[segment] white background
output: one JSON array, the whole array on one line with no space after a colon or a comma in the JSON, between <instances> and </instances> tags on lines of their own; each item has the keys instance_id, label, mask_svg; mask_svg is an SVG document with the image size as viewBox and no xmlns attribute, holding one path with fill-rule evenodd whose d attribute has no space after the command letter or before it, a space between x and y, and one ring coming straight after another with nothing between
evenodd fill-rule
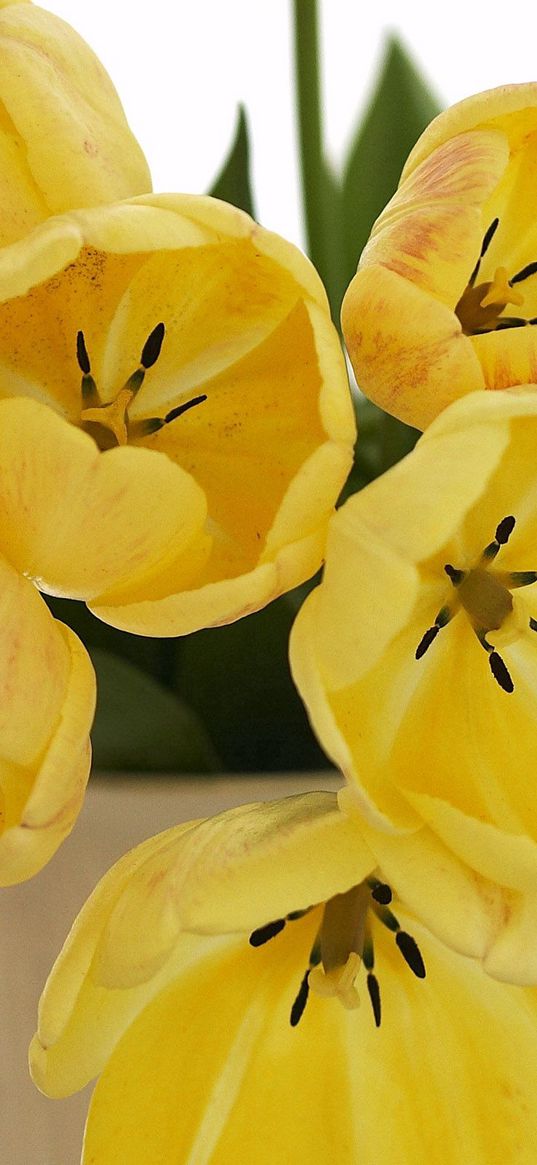
<instances>
[{"instance_id":1,"label":"white background","mask_svg":"<svg viewBox=\"0 0 537 1165\"><path fill-rule=\"evenodd\" d=\"M51 0L47 7L75 26L102 59L118 89L131 124L147 155L156 189L204 192L219 168L232 136L237 103L242 100L248 107L254 147L253 166L258 217L266 225L298 243L303 243L297 179L291 24L291 0L97 0ZM396 30L445 105L476 91L508 82L537 79L537 9L527 0L512 5L455 0L443 5L407 0L383 0L365 5L358 0L320 0L326 138L331 156L337 161L367 98L381 55L383 38L388 30Z\"/></svg>"}]
</instances>

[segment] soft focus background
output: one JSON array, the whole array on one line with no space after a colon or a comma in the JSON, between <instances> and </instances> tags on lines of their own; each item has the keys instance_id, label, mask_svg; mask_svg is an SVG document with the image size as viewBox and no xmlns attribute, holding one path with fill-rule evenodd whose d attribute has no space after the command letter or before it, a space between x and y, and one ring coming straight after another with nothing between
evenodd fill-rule
<instances>
[{"instance_id":1,"label":"soft focus background","mask_svg":"<svg viewBox=\"0 0 537 1165\"><path fill-rule=\"evenodd\" d=\"M293 90L293 60L290 0L151 0L148 5L104 0L51 0L47 7L75 26L100 56L116 84L133 129L146 151L156 189L203 191L209 187L231 140L237 103L246 103L254 142L253 166L259 220L301 245L304 240L301 224ZM367 6L357 0L320 0L325 129L330 155L339 162L375 82L387 33L396 31L445 105L479 90L509 82L535 80L535 5L528 0L519 0L514 10L494 2L454 0L448 5L425 5L422 0L381 0Z\"/></svg>"},{"instance_id":2,"label":"soft focus background","mask_svg":"<svg viewBox=\"0 0 537 1165\"><path fill-rule=\"evenodd\" d=\"M51 0L51 10L72 23L94 48L114 79L133 129L147 154L156 190L209 191L250 211L264 224L305 247L326 284L336 325L342 298L374 220L395 189L404 160L419 134L441 107L481 89L534 78L533 11L528 0L520 0L512 21L499 6L455 0L443 8L393 0L366 6L350 0L195 0L152 0L149 6L79 0ZM286 648L293 619L307 587L239 623L173 641L143 640L103 627L78 604L52 600L54 613L74 628L90 650L98 676L99 700L93 738L96 769L188 773L310 770L327 764L313 737L289 674ZM361 488L411 449L418 434L377 410L355 392L360 438L347 493ZM297 118L297 78L300 112Z\"/></svg>"}]
</instances>

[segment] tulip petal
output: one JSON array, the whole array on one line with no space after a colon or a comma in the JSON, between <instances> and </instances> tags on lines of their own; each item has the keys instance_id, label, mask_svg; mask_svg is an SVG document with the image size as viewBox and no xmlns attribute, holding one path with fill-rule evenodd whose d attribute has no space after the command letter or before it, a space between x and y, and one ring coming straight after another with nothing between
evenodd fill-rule
<instances>
[{"instance_id":1,"label":"tulip petal","mask_svg":"<svg viewBox=\"0 0 537 1165\"><path fill-rule=\"evenodd\" d=\"M377 220L360 261L360 267L382 265L399 274L453 310L466 287L480 249L483 235L482 208L499 182L509 160L509 144L504 134L493 130L458 135L446 141L401 183L396 194Z\"/></svg>"},{"instance_id":2,"label":"tulip petal","mask_svg":"<svg viewBox=\"0 0 537 1165\"><path fill-rule=\"evenodd\" d=\"M409 424L424 428L445 407L460 396L485 387L483 373L469 337L464 335L459 322L453 311L396 272L380 266L365 266L358 271L346 294L342 310L342 322L345 340L360 388L370 399Z\"/></svg>"},{"instance_id":3,"label":"tulip petal","mask_svg":"<svg viewBox=\"0 0 537 1165\"><path fill-rule=\"evenodd\" d=\"M289 1014L312 934L307 918L260 951L240 947L203 959L153 1001L126 1032L96 1088L88 1121L82 1160L88 1165L106 1165L112 1157L121 1165L185 1161L218 1165L243 1159L264 1163L285 1161L392 1164L395 1150L399 1161L427 1160L432 1165L472 1161L472 1165L501 1165L506 1159L532 1165L537 1126L534 1098L537 1082L536 1017L535 994L496 984L460 957L449 953L411 921L405 922L416 935L428 969L425 984L410 976L388 936L376 934L377 963L385 1014L377 1031L368 1005L347 1013L337 1001L311 997L298 1029L290 1027Z\"/></svg>"},{"instance_id":4,"label":"tulip petal","mask_svg":"<svg viewBox=\"0 0 537 1165\"><path fill-rule=\"evenodd\" d=\"M0 542L4 554L20 573L32 579L46 592L90 599L136 579L142 584L157 569L163 570L201 537L206 508L204 494L190 476L168 460L144 449L116 448L101 454L92 439L41 404L21 398L0 401L0 453L4 482L0 506Z\"/></svg>"},{"instance_id":5,"label":"tulip petal","mask_svg":"<svg viewBox=\"0 0 537 1165\"><path fill-rule=\"evenodd\" d=\"M224 932L251 931L265 923L349 889L374 869L374 859L362 839L359 826L339 813L335 793L310 793L271 803L243 806L207 821L186 823L153 838L127 855L105 876L82 911L46 985L40 1006L35 1056L48 1076L47 1089L64 1090L69 1063L81 1026L90 1039L75 1051L78 1088L97 1072L137 1008L141 1006L177 974L191 949L182 929L218 935ZM94 1027L101 1033L96 1041Z\"/></svg>"},{"instance_id":6,"label":"tulip petal","mask_svg":"<svg viewBox=\"0 0 537 1165\"><path fill-rule=\"evenodd\" d=\"M513 147L518 147L537 126L537 83L521 83L501 86L478 93L456 103L433 120L421 136L408 157L402 173L402 180L406 179L432 152L456 135L490 125L509 136Z\"/></svg>"},{"instance_id":7,"label":"tulip petal","mask_svg":"<svg viewBox=\"0 0 537 1165\"><path fill-rule=\"evenodd\" d=\"M0 558L1 597L0 628L0 674L3 680L0 720L0 789L2 813L0 819L0 885L10 885L30 877L46 863L70 831L81 807L90 764L89 735L95 704L95 678L89 659L82 645L70 630L54 620L34 587Z\"/></svg>"},{"instance_id":8,"label":"tulip petal","mask_svg":"<svg viewBox=\"0 0 537 1165\"><path fill-rule=\"evenodd\" d=\"M23 236L46 216L74 207L105 203L149 191L150 177L142 151L131 134L114 87L97 57L70 26L37 6L19 3L3 6L0 15L0 52L2 63L0 82L0 101L3 107L0 136L1 186L0 241L3 245Z\"/></svg>"}]
</instances>

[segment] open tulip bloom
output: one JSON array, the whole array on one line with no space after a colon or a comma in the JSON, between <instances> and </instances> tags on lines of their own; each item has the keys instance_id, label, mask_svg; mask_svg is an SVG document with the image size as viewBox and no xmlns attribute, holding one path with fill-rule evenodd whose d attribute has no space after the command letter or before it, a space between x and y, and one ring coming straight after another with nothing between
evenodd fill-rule
<instances>
[{"instance_id":1,"label":"open tulip bloom","mask_svg":"<svg viewBox=\"0 0 537 1165\"><path fill-rule=\"evenodd\" d=\"M65 1096L101 1072L87 1120L83 1165L169 1165L170 1161L230 1162L336 1161L341 1165L410 1162L532 1165L537 1134L536 991L496 983L476 965L446 949L392 898L357 824L338 810L336 794L312 793L269 804L245 806L204 822L189 822L148 841L126 856L102 880L76 922L46 986L29 1059L38 1086L52 1096Z\"/></svg>"},{"instance_id":2,"label":"open tulip bloom","mask_svg":"<svg viewBox=\"0 0 537 1165\"><path fill-rule=\"evenodd\" d=\"M399 188L375 224L342 307L343 331L359 384L367 396L409 424L423 429L450 401L478 389L499 389L537 381L537 231L535 221L534 177L537 146L537 84L504 86L466 99L436 118L415 145L403 170Z\"/></svg>"},{"instance_id":3,"label":"open tulip bloom","mask_svg":"<svg viewBox=\"0 0 537 1165\"><path fill-rule=\"evenodd\" d=\"M322 561L327 521L352 462L354 420L343 357L322 284L308 260L290 244L257 226L247 215L223 203L205 197L150 195L112 206L52 217L22 240L0 250L0 396L5 418L1 430L3 473L17 487L0 498L0 542L7 557L45 592L86 600L96 615L118 627L146 635L175 635L231 620L258 608L313 574Z\"/></svg>"},{"instance_id":4,"label":"open tulip bloom","mask_svg":"<svg viewBox=\"0 0 537 1165\"><path fill-rule=\"evenodd\" d=\"M410 456L343 505L331 524L323 582L307 599L292 630L291 656L294 675L323 746L349 779L342 803L370 823L364 834L396 890L432 929L455 948L482 959L490 974L519 983L537 982L537 821L535 813L537 638L537 481L533 451L537 437L537 395L531 387L499 394L473 394L451 405L428 429Z\"/></svg>"}]
</instances>

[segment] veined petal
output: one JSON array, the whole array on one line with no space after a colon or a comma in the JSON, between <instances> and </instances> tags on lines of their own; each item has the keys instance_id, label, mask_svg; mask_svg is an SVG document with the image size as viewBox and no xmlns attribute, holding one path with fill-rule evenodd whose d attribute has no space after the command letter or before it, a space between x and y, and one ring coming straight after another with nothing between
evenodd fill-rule
<instances>
[{"instance_id":1,"label":"veined petal","mask_svg":"<svg viewBox=\"0 0 537 1165\"><path fill-rule=\"evenodd\" d=\"M116 90L96 56L72 28L52 14L30 3L9 3L0 8L0 55L3 63L0 79L0 244L5 245L23 236L50 215L79 206L89 206L144 193L152 187L144 155L129 129Z\"/></svg>"},{"instance_id":2,"label":"veined petal","mask_svg":"<svg viewBox=\"0 0 537 1165\"><path fill-rule=\"evenodd\" d=\"M452 309L464 291L482 239L482 208L501 178L509 159L509 145L506 136L498 130L483 130L451 137L429 156L400 183L397 193L376 221L360 261L360 267L375 265L386 266Z\"/></svg>"},{"instance_id":3,"label":"veined petal","mask_svg":"<svg viewBox=\"0 0 537 1165\"><path fill-rule=\"evenodd\" d=\"M0 885L10 885L32 876L46 863L70 831L81 807L90 765L89 735L95 704L95 678L89 659L81 644L70 630L54 620L34 587L0 558L1 598L0 670L2 691L0 729Z\"/></svg>"},{"instance_id":4,"label":"veined petal","mask_svg":"<svg viewBox=\"0 0 537 1165\"><path fill-rule=\"evenodd\" d=\"M4 485L0 502L0 543L3 553L18 571L49 593L88 598L111 592L123 583L144 582L152 573L176 561L202 536L206 509L203 491L184 470L146 449L116 448L101 454L92 439L43 405L20 397L0 401L0 456ZM147 490L146 477L151 480L151 494Z\"/></svg>"},{"instance_id":5,"label":"veined petal","mask_svg":"<svg viewBox=\"0 0 537 1165\"><path fill-rule=\"evenodd\" d=\"M535 277L537 246L533 198L537 148L537 85L506 86L467 99L439 116L423 134L405 165L398 190L374 226L342 308L343 330L358 382L370 398L411 424L423 428L456 397L481 388L497 390L534 381L537 364L537 281ZM385 279L388 271L398 275L399 279ZM422 335L422 354L415 340Z\"/></svg>"},{"instance_id":6,"label":"veined petal","mask_svg":"<svg viewBox=\"0 0 537 1165\"><path fill-rule=\"evenodd\" d=\"M359 386L368 397L407 423L416 426L418 402L420 427L424 428L445 407L460 396L485 387L483 373L469 337L464 335L454 312L398 273L383 266L364 266L359 271L347 290L342 309L342 324L346 343Z\"/></svg>"},{"instance_id":7,"label":"veined petal","mask_svg":"<svg viewBox=\"0 0 537 1165\"><path fill-rule=\"evenodd\" d=\"M456 103L433 120L423 133L409 155L402 173L402 180L406 179L432 152L454 136L485 126L492 126L507 134L516 149L537 127L537 83L520 83L501 86L478 93Z\"/></svg>"},{"instance_id":8,"label":"veined petal","mask_svg":"<svg viewBox=\"0 0 537 1165\"><path fill-rule=\"evenodd\" d=\"M309 917L295 924L265 948L253 951L240 941L205 956L201 939L198 960L140 1012L113 1053L94 1094L86 1133L83 1160L89 1165L107 1165L112 1154L120 1165L162 1164L177 1160L217 1165L244 1158L261 1163L287 1159L319 1164L332 1156L344 1165L392 1163L395 1144L399 1162L415 1162L425 1155L430 1165L456 1165L466 1159L476 1165L499 1165L507 1159L531 1165L537 1122L533 1100L537 1081L535 993L497 984L468 962L444 949L411 919L402 918L417 938L427 966L427 982L419 982L406 970L390 936L375 927L376 968L382 985L383 1021L376 1030L369 1006L346 1012L337 1001L312 996L298 1028L290 1027L289 1016L315 925ZM33 1073L47 1092L54 1088L53 1075L36 1059Z\"/></svg>"}]
</instances>

